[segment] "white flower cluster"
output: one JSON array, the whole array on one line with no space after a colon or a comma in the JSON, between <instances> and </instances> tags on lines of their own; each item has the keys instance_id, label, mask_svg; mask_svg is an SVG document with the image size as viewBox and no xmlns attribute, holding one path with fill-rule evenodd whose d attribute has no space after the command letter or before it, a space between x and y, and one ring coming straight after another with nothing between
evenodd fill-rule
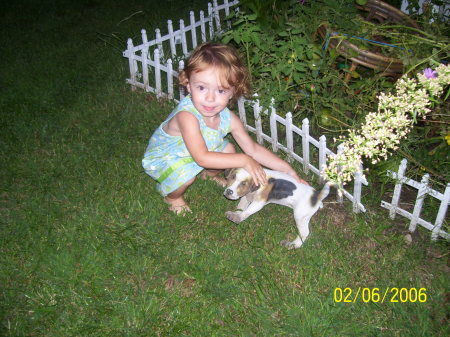
<instances>
[{"instance_id":1,"label":"white flower cluster","mask_svg":"<svg viewBox=\"0 0 450 337\"><path fill-rule=\"evenodd\" d=\"M417 116L424 117L430 110L431 102L441 96L445 87L450 84L450 67L442 64L433 71L429 69L432 73L419 73L416 80L404 76L396 82L395 94L380 93L378 97L378 111L368 113L360 130L351 130L347 138L341 146L341 151L336 155L330 156L328 165L322 170L321 174L326 180L336 184L341 187L352 179L355 173L361 172L362 158L367 158L374 164L387 157L389 152L397 149L401 141L409 132Z\"/></svg>"}]
</instances>

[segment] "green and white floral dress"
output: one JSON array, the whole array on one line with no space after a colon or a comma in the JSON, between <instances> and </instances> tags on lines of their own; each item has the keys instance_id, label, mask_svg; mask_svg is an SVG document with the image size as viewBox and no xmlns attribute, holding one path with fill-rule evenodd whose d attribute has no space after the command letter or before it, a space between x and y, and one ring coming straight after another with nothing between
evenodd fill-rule
<instances>
[{"instance_id":1,"label":"green and white floral dress","mask_svg":"<svg viewBox=\"0 0 450 337\"><path fill-rule=\"evenodd\" d=\"M151 137L143 158L142 163L145 172L157 181L157 190L164 196L174 191L201 172L204 168L198 165L191 156L181 136L173 136L166 133L163 129L166 124L180 111L187 111L191 113L198 119L202 135L209 151L222 152L228 143L225 137L231 130L231 118L229 109L227 108L220 112L220 123L217 130L208 127L205 123L203 117L194 106L189 95L182 99L177 106L163 123L158 128Z\"/></svg>"}]
</instances>

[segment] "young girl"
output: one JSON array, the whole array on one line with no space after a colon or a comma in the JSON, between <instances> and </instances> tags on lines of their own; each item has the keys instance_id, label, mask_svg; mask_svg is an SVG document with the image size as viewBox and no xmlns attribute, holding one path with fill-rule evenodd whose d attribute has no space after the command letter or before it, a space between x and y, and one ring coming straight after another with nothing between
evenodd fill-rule
<instances>
[{"instance_id":1,"label":"young girl","mask_svg":"<svg viewBox=\"0 0 450 337\"><path fill-rule=\"evenodd\" d=\"M201 172L204 179L209 177L224 186L226 181L217 175L225 168L243 168L249 172L257 185L266 183L266 178L262 166L287 173L296 178L299 182L303 182L289 164L262 146L254 142L248 134L239 118L226 107L231 99L250 94L249 78L248 73L234 49L230 46L213 43L205 43L196 48L189 59L185 68L179 75L180 84L186 87L189 95L182 99L177 106L151 137L142 162L145 172L158 182L157 188L169 205L169 209L179 215L190 210L183 197L185 191L194 181L197 175ZM230 132L237 143L244 153L237 153L233 145L224 138Z\"/></svg>"}]
</instances>

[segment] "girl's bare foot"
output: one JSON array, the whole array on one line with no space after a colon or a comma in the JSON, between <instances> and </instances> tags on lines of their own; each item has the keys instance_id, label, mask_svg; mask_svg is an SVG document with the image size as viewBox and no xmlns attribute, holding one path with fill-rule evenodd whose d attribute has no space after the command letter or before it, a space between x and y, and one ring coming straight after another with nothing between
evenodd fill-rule
<instances>
[{"instance_id":1,"label":"girl's bare foot","mask_svg":"<svg viewBox=\"0 0 450 337\"><path fill-rule=\"evenodd\" d=\"M191 213L191 210L185 201L183 197L173 199L166 196L163 200L170 205L169 210L173 212L177 215L184 215L187 213Z\"/></svg>"},{"instance_id":2,"label":"girl's bare foot","mask_svg":"<svg viewBox=\"0 0 450 337\"><path fill-rule=\"evenodd\" d=\"M222 187L226 187L227 186L227 182L225 178L224 177L220 177L218 176L218 172L210 172L205 170L201 172L200 177L205 180L210 180L215 181L218 185Z\"/></svg>"}]
</instances>

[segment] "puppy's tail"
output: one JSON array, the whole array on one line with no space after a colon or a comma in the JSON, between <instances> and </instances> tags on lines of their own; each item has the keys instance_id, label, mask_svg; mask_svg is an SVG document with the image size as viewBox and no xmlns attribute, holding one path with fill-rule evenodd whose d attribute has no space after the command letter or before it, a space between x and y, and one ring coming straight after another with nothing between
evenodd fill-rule
<instances>
[{"instance_id":1,"label":"puppy's tail","mask_svg":"<svg viewBox=\"0 0 450 337\"><path fill-rule=\"evenodd\" d=\"M328 196L330 192L330 187L334 185L328 181L323 187L321 191L315 191L311 197L311 205L314 207Z\"/></svg>"}]
</instances>

